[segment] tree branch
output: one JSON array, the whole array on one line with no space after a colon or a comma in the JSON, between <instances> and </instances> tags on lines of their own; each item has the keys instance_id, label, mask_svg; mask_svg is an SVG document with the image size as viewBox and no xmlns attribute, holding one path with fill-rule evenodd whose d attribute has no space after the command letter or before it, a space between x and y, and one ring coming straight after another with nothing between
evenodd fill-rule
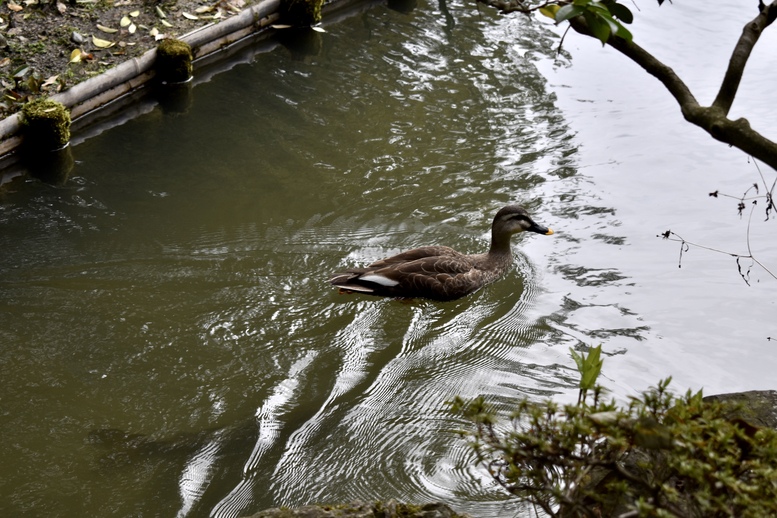
<instances>
[{"instance_id":1,"label":"tree branch","mask_svg":"<svg viewBox=\"0 0 777 518\"><path fill-rule=\"evenodd\" d=\"M720 94L715 102L720 104L706 107L700 105L688 87L673 70L637 44L615 36L610 37L606 43L623 54L659 80L677 101L686 120L705 130L715 139L735 147L777 169L777 144L751 128L749 122L745 119L730 120L726 116L737 90L749 54L763 29L772 23L777 16L777 0L774 0L768 7L762 4L759 16L746 26L734 52L721 89L725 94ZM586 36L594 37L582 15L569 20L573 29Z\"/></svg>"},{"instance_id":2,"label":"tree branch","mask_svg":"<svg viewBox=\"0 0 777 518\"><path fill-rule=\"evenodd\" d=\"M719 92L711 106L722 110L723 114L728 114L737 92L747 62L753 49L763 30L771 24L777 17L777 1L773 2L768 6L759 1L759 15L745 26L741 36L734 49Z\"/></svg>"},{"instance_id":3,"label":"tree branch","mask_svg":"<svg viewBox=\"0 0 777 518\"><path fill-rule=\"evenodd\" d=\"M747 61L762 32L777 19L777 0L767 4L759 0L759 15L745 26L732 54L718 94L711 106L705 107L700 105L688 87L672 69L634 42L612 35L606 43L623 54L659 80L676 100L685 119L705 130L715 139L737 148L777 170L777 144L753 129L745 118L731 120L727 116L738 90ZM502 13L520 12L527 15L550 5L566 5L571 0L545 0L538 4L526 3L526 0L476 0L481 3L497 8ZM590 37L595 37L583 15L568 19L570 26L577 32Z\"/></svg>"}]
</instances>

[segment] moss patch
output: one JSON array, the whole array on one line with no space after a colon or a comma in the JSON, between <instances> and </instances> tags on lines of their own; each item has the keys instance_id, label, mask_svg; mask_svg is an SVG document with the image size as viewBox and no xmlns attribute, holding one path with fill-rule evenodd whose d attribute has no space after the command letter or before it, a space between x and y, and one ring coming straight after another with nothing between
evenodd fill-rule
<instances>
[{"instance_id":1,"label":"moss patch","mask_svg":"<svg viewBox=\"0 0 777 518\"><path fill-rule=\"evenodd\" d=\"M170 38L161 41L157 48L157 52L155 64L155 68L158 78L162 81L176 83L187 81L191 77L193 69L192 64L193 57L190 45L180 40Z\"/></svg>"},{"instance_id":2,"label":"moss patch","mask_svg":"<svg viewBox=\"0 0 777 518\"><path fill-rule=\"evenodd\" d=\"M320 23L322 17L321 12L323 0L282 0L279 10L283 23L299 27L310 26Z\"/></svg>"},{"instance_id":3,"label":"moss patch","mask_svg":"<svg viewBox=\"0 0 777 518\"><path fill-rule=\"evenodd\" d=\"M24 127L24 135L25 143L38 149L48 151L62 148L70 141L70 127L71 121L69 112L61 103L47 99L37 99L24 105L22 111L22 117L21 121Z\"/></svg>"}]
</instances>

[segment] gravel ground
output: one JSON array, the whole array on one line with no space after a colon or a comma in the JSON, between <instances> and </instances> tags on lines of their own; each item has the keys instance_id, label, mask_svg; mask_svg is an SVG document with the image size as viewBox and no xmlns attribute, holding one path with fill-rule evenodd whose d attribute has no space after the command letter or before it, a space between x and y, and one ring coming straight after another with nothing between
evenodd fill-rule
<instances>
[{"instance_id":1,"label":"gravel ground","mask_svg":"<svg viewBox=\"0 0 777 518\"><path fill-rule=\"evenodd\" d=\"M5 0L0 6L0 89L2 96L0 103L0 119L20 110L24 103L34 98L51 95L139 55L156 46L158 38L181 36L196 28L233 15L258 0L176 0L157 2L146 0Z\"/></svg>"}]
</instances>

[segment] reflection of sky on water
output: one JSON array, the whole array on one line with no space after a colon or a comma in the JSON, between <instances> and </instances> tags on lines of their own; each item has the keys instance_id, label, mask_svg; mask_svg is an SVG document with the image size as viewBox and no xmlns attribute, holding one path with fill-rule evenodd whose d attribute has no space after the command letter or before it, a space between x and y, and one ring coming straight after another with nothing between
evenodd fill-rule
<instances>
[{"instance_id":1,"label":"reflection of sky on water","mask_svg":"<svg viewBox=\"0 0 777 518\"><path fill-rule=\"evenodd\" d=\"M565 46L572 56L572 66L553 67L547 62L539 63L581 148L577 157L580 174L589 179L588 194L591 203L614 208L614 216L597 226L584 221L569 223L582 245L569 245L561 260L596 270L616 266L625 278L617 304L635 313L650 330L642 347L629 347L629 354L611 359L605 370L618 390L640 390L660 377L673 376L677 390L704 388L707 393L771 388L776 356L767 337L775 334L772 323L775 306L772 287L776 281L755 266L751 271L751 287L740 279L735 260L729 256L692 248L682 255L682 268L678 268L680 246L654 237L669 228L694 243L745 254L748 219L737 217L735 200L711 199L707 193L717 190L738 196L760 178L756 168L743 153L729 148L683 120L678 105L656 80L614 51L579 36L567 37ZM740 30L757 13L732 5L711 11L689 4L641 5L633 31L637 42L670 65L686 82L703 105L714 97ZM777 43L776 32L767 30L754 51L730 117L747 116L755 128L767 131L777 126L764 86L775 82L777 59L771 50ZM772 238L774 221L763 222L763 209L753 217L749 240L755 254L766 264L777 265L777 245ZM624 246L604 247L590 239L600 226L603 234L622 236ZM601 304L601 295L567 286L580 305ZM761 165L768 183L774 182L774 172ZM564 273L568 265L556 269Z\"/></svg>"}]
</instances>

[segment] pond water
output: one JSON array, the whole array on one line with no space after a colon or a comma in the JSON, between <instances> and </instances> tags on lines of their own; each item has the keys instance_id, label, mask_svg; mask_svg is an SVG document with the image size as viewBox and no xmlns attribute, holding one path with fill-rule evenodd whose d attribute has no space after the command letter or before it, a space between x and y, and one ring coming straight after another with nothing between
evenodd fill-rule
<instances>
[{"instance_id":1,"label":"pond water","mask_svg":"<svg viewBox=\"0 0 777 518\"><path fill-rule=\"evenodd\" d=\"M14 516L242 516L270 506L365 499L442 500L476 517L524 516L527 512L490 483L454 430L462 426L444 404L455 395L485 395L506 413L516 397L573 399L576 379L568 349L601 343L606 354L603 381L617 397L626 397L671 374L676 390L704 388L706 393L774 388L775 280L755 266L745 284L732 257L692 247L678 269L679 245L655 237L669 228L694 243L745 253L748 219L737 215L735 200L708 198L713 190L739 195L760 178L753 162L688 125L655 80L598 43L569 34L562 57L554 55L559 36L547 25L444 1L403 9L378 5L328 26L316 54L304 56L283 46L236 56L228 71L204 70L186 110L171 111L155 105L73 146L74 168L67 179L54 184L20 176L4 185L0 202L0 400L3 476L0 482L0 515ZM505 279L457 302L405 302L338 295L325 281L329 273L423 244L447 244L470 253L486 249L492 214L507 203L521 203L556 235L515 237L516 267ZM712 13L681 5L642 5L637 39L669 62L708 103L743 24L754 16L729 1ZM735 110L759 128L777 128L777 117L764 93L776 80L775 38L767 34L754 54ZM749 241L757 258L777 269L774 223L755 213ZM774 172L760 166L770 184Z\"/></svg>"}]
</instances>

